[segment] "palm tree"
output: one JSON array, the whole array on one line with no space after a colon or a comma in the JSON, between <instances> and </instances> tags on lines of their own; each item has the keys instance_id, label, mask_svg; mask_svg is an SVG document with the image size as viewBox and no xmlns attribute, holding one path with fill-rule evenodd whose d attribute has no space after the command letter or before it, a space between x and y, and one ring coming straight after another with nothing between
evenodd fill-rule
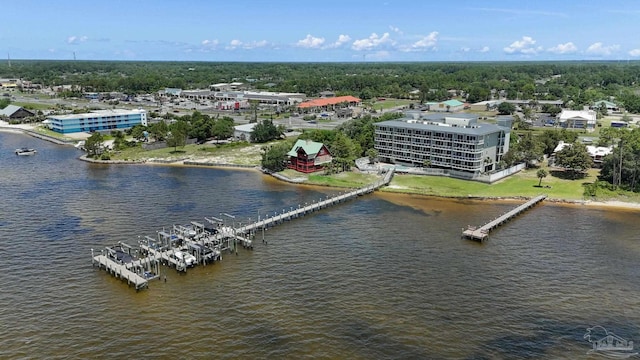
<instances>
[{"instance_id":1,"label":"palm tree","mask_svg":"<svg viewBox=\"0 0 640 360\"><path fill-rule=\"evenodd\" d=\"M537 172L537 177L539 178L539 182L538 187L541 187L541 183L542 179L546 177L548 174L546 170L544 169L539 169Z\"/></svg>"}]
</instances>

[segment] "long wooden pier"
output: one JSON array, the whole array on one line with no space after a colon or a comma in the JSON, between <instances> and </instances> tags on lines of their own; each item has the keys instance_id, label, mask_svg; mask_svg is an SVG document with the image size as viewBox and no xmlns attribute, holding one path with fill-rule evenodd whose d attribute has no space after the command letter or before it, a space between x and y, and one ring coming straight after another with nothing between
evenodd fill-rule
<instances>
[{"instance_id":1,"label":"long wooden pier","mask_svg":"<svg viewBox=\"0 0 640 360\"><path fill-rule=\"evenodd\" d=\"M157 239L146 236L139 239L138 249L120 242L115 247L108 247L97 256L92 249L92 264L125 281L139 290L148 287L148 280L160 278L160 262L181 271L187 271L187 267L222 260L221 250L237 251L239 245L253 250L253 238L257 229L264 229L337 204L370 193L383 186L388 185L394 174L394 169L386 172L381 180L367 186L330 197L295 208L290 207L290 211L274 212L272 216L267 215L262 219L258 218L256 222L243 225L239 222L237 227L224 225L225 221L214 217L209 218L205 217L206 221L218 227L207 229L203 223L193 221L187 225L175 225L167 231L163 230L157 232ZM177 253L180 252L195 256L194 260L187 264L185 256ZM235 216L224 213L227 217L235 219Z\"/></svg>"},{"instance_id":2,"label":"long wooden pier","mask_svg":"<svg viewBox=\"0 0 640 360\"><path fill-rule=\"evenodd\" d=\"M299 205L298 208L292 208L288 211L284 210L280 213L275 212L273 216L268 216L264 219L259 219L256 222L242 226L235 230L239 233L249 233L254 230L272 226L279 224L285 221L291 220L305 215L337 204L366 194L371 193L383 186L388 185L394 174L394 170L390 169L380 181L361 188L309 204Z\"/></svg>"},{"instance_id":3,"label":"long wooden pier","mask_svg":"<svg viewBox=\"0 0 640 360\"><path fill-rule=\"evenodd\" d=\"M463 230L462 237L469 239L483 241L488 237L490 231L529 209L545 199L546 199L547 195L539 195L514 209L487 223L480 227L469 227L465 230Z\"/></svg>"}]
</instances>

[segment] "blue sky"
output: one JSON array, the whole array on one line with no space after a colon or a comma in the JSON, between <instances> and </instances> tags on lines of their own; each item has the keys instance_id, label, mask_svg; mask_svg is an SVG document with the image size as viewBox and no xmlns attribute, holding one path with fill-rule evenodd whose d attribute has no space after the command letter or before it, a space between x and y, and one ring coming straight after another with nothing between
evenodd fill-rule
<instances>
[{"instance_id":1,"label":"blue sky","mask_svg":"<svg viewBox=\"0 0 640 360\"><path fill-rule=\"evenodd\" d=\"M566 1L562 0L488 1L371 0L273 1L249 0L220 1L216 0L168 1L163 0L57 1L13 0L3 4L3 21L0 27L0 48L13 59L69 59L88 60L229 61L290 61L297 62L320 61L512 61L535 60L640 60L640 2L628 0L596 0Z\"/></svg>"}]
</instances>

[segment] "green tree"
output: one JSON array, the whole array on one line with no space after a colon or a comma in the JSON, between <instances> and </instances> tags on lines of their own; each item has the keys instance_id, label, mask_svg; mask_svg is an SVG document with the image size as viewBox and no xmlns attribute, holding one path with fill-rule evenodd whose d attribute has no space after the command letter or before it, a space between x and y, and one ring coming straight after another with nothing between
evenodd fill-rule
<instances>
[{"instance_id":1,"label":"green tree","mask_svg":"<svg viewBox=\"0 0 640 360\"><path fill-rule=\"evenodd\" d=\"M145 133L147 128L145 126L141 125L136 125L130 129L129 130L129 134L135 139L139 141L141 141L145 139Z\"/></svg>"},{"instance_id":2,"label":"green tree","mask_svg":"<svg viewBox=\"0 0 640 360\"><path fill-rule=\"evenodd\" d=\"M585 145L579 142L575 142L570 145L572 146L567 146L556 154L556 164L561 166L570 171L574 179L579 176L583 176L585 171L591 168L593 164L593 161L588 152Z\"/></svg>"},{"instance_id":3,"label":"green tree","mask_svg":"<svg viewBox=\"0 0 640 360\"><path fill-rule=\"evenodd\" d=\"M507 102L503 102L499 104L497 109L499 114L504 115L509 115L514 113L516 109L515 105L511 103Z\"/></svg>"},{"instance_id":4,"label":"green tree","mask_svg":"<svg viewBox=\"0 0 640 360\"><path fill-rule=\"evenodd\" d=\"M536 174L539 179L539 182L538 187L542 186L541 185L541 182L543 178L547 177L548 174L546 170L544 169L539 169Z\"/></svg>"},{"instance_id":5,"label":"green tree","mask_svg":"<svg viewBox=\"0 0 640 360\"><path fill-rule=\"evenodd\" d=\"M127 147L124 133L121 131L112 131L111 133L114 138L113 147L114 150L118 151L123 149Z\"/></svg>"},{"instance_id":6,"label":"green tree","mask_svg":"<svg viewBox=\"0 0 640 360\"><path fill-rule=\"evenodd\" d=\"M98 132L94 132L85 142L85 148L89 157L93 157L97 156L102 152L103 148L103 144L104 138L102 134Z\"/></svg>"},{"instance_id":7,"label":"green tree","mask_svg":"<svg viewBox=\"0 0 640 360\"><path fill-rule=\"evenodd\" d=\"M149 135L155 139L157 141L161 141L165 140L166 137L169 130L169 129L165 121L160 121L160 122L152 124L148 127Z\"/></svg>"},{"instance_id":8,"label":"green tree","mask_svg":"<svg viewBox=\"0 0 640 360\"><path fill-rule=\"evenodd\" d=\"M174 147L174 152L176 152L178 147L184 147L186 144L188 129L187 123L183 121L179 121L171 125L170 130L167 135L166 142L168 147Z\"/></svg>"},{"instance_id":9,"label":"green tree","mask_svg":"<svg viewBox=\"0 0 640 360\"><path fill-rule=\"evenodd\" d=\"M375 163L378 156L378 152L376 149L372 148L371 148L366 151L366 153L370 163L373 164Z\"/></svg>"},{"instance_id":10,"label":"green tree","mask_svg":"<svg viewBox=\"0 0 640 360\"><path fill-rule=\"evenodd\" d=\"M3 109L7 107L11 102L9 98L1 98L0 101L0 109Z\"/></svg>"},{"instance_id":11,"label":"green tree","mask_svg":"<svg viewBox=\"0 0 640 360\"><path fill-rule=\"evenodd\" d=\"M275 126L271 120L267 119L255 125L251 134L251 142L262 143L267 142L279 138L283 135L285 130L283 126Z\"/></svg>"},{"instance_id":12,"label":"green tree","mask_svg":"<svg viewBox=\"0 0 640 360\"><path fill-rule=\"evenodd\" d=\"M223 139L227 139L233 136L234 132L234 119L226 116L213 121L211 127L211 136L218 140Z\"/></svg>"},{"instance_id":13,"label":"green tree","mask_svg":"<svg viewBox=\"0 0 640 360\"><path fill-rule=\"evenodd\" d=\"M285 141L273 145L262 147L261 163L262 167L269 170L274 172L278 172L284 170L286 166L288 158L287 154L290 149L292 145L290 141Z\"/></svg>"}]
</instances>

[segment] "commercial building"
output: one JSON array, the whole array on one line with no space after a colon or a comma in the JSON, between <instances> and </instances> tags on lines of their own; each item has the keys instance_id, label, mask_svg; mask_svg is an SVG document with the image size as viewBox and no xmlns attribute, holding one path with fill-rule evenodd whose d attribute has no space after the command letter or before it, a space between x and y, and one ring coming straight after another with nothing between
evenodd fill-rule
<instances>
[{"instance_id":1,"label":"commercial building","mask_svg":"<svg viewBox=\"0 0 640 360\"><path fill-rule=\"evenodd\" d=\"M462 111L464 107L464 103L454 99L440 102L431 102L427 103L429 111L440 112L455 112Z\"/></svg>"},{"instance_id":2,"label":"commercial building","mask_svg":"<svg viewBox=\"0 0 640 360\"><path fill-rule=\"evenodd\" d=\"M472 114L448 114L444 113L423 115L415 113L406 118L375 123L374 147L378 152L378 158L383 162L420 167L424 166L452 171L451 176L456 176L455 172L465 172L465 178L497 170L497 165L509 148L510 130L510 121L500 121L506 126L501 126L493 124L481 124L477 122L477 116Z\"/></svg>"},{"instance_id":3,"label":"commercial building","mask_svg":"<svg viewBox=\"0 0 640 360\"><path fill-rule=\"evenodd\" d=\"M557 115L558 121L560 125L565 128L577 128L591 130L595 129L596 121L596 112L592 110L582 110L578 111L570 110L562 110L562 112Z\"/></svg>"},{"instance_id":4,"label":"commercial building","mask_svg":"<svg viewBox=\"0 0 640 360\"><path fill-rule=\"evenodd\" d=\"M114 109L112 110L97 110L92 112L77 114L55 115L48 116L46 122L51 130L64 134L82 132L105 131L130 128L136 125L148 125L146 111L141 109L137 110Z\"/></svg>"},{"instance_id":5,"label":"commercial building","mask_svg":"<svg viewBox=\"0 0 640 360\"><path fill-rule=\"evenodd\" d=\"M361 103L361 99L357 98L353 96L340 96L338 97L325 97L311 100L303 102L298 105L298 108L302 110L313 110L318 111L325 110L333 110L337 108L341 108L347 106L356 106Z\"/></svg>"}]
</instances>

